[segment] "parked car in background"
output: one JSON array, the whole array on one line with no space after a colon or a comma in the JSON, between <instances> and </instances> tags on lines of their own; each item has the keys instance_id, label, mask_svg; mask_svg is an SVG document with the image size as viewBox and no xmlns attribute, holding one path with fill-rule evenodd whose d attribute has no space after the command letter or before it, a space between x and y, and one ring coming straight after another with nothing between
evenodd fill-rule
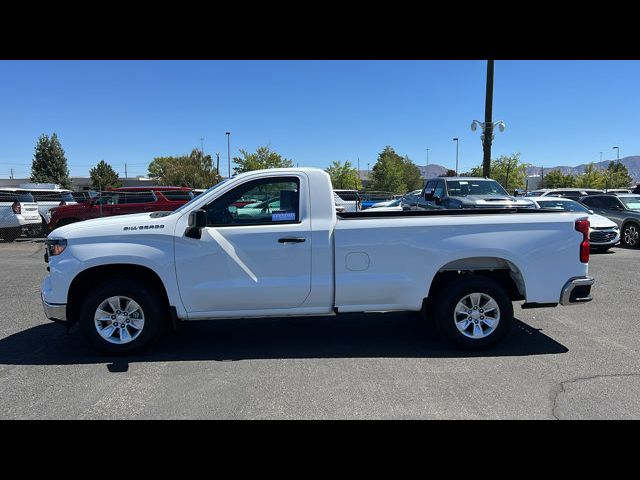
<instances>
[{"instance_id":1,"label":"parked car in background","mask_svg":"<svg viewBox=\"0 0 640 480\"><path fill-rule=\"evenodd\" d=\"M509 195L497 181L491 179L470 177L439 177L427 181L414 209L425 210L438 209L505 208L512 207L535 208L534 204L526 198L522 197L517 198Z\"/></svg>"},{"instance_id":2,"label":"parked car in background","mask_svg":"<svg viewBox=\"0 0 640 480\"><path fill-rule=\"evenodd\" d=\"M604 193L612 194L625 193L631 193L631 189L605 189Z\"/></svg>"},{"instance_id":3,"label":"parked car in background","mask_svg":"<svg viewBox=\"0 0 640 480\"><path fill-rule=\"evenodd\" d=\"M88 202L56 207L51 209L51 218L49 224L49 230L53 230L61 226L89 219L109 216L158 211L173 211L195 197L190 188L185 187L173 187L160 186L156 187L121 187L103 192L97 197Z\"/></svg>"},{"instance_id":4,"label":"parked car in background","mask_svg":"<svg viewBox=\"0 0 640 480\"><path fill-rule=\"evenodd\" d=\"M598 214L606 217L613 221L619 226L621 233L621 243L627 247L636 248L640 247L640 195L632 194L604 194L602 195L594 195L582 198L580 202Z\"/></svg>"},{"instance_id":5,"label":"parked car in background","mask_svg":"<svg viewBox=\"0 0 640 480\"><path fill-rule=\"evenodd\" d=\"M354 212L359 210L360 208L358 205L359 195L357 190L335 189L333 191L334 203L338 206L343 207L345 212Z\"/></svg>"},{"instance_id":6,"label":"parked car in background","mask_svg":"<svg viewBox=\"0 0 640 480\"><path fill-rule=\"evenodd\" d=\"M77 203L76 199L73 196L71 190L61 188L59 185L51 183L24 183L17 187L31 193L35 201L38 205L38 210L41 220L40 228L30 229L30 234L34 236L45 236L48 232L48 225L50 218L50 211L52 208L64 205L73 205Z\"/></svg>"},{"instance_id":7,"label":"parked car in background","mask_svg":"<svg viewBox=\"0 0 640 480\"><path fill-rule=\"evenodd\" d=\"M539 196L554 196L558 197L569 198L578 201L583 197L591 195L596 195L603 194L605 191L597 189L575 188L558 188L556 189L547 189Z\"/></svg>"},{"instance_id":8,"label":"parked car in background","mask_svg":"<svg viewBox=\"0 0 640 480\"><path fill-rule=\"evenodd\" d=\"M391 201L397 198L393 193L389 192L377 191L365 191L365 192L359 192L361 208L363 210L370 208L377 203Z\"/></svg>"},{"instance_id":9,"label":"parked car in background","mask_svg":"<svg viewBox=\"0 0 640 480\"><path fill-rule=\"evenodd\" d=\"M409 210L414 209L417 205L422 195L422 189L420 190L415 190L406 194L406 195L401 198L401 205L403 210Z\"/></svg>"},{"instance_id":10,"label":"parked car in background","mask_svg":"<svg viewBox=\"0 0 640 480\"><path fill-rule=\"evenodd\" d=\"M378 203L373 205L369 208L363 211L369 212L374 211L372 212L391 211L402 211L403 209L401 202L402 202L402 197L397 199Z\"/></svg>"},{"instance_id":11,"label":"parked car in background","mask_svg":"<svg viewBox=\"0 0 640 480\"><path fill-rule=\"evenodd\" d=\"M635 194L640 194L640 184L637 184L635 188L633 189L632 193Z\"/></svg>"},{"instance_id":12,"label":"parked car in background","mask_svg":"<svg viewBox=\"0 0 640 480\"><path fill-rule=\"evenodd\" d=\"M0 188L0 238L9 242L13 241L24 233L33 234L36 230L41 228L41 220L38 210L38 206L30 192L14 188Z\"/></svg>"},{"instance_id":13,"label":"parked car in background","mask_svg":"<svg viewBox=\"0 0 640 480\"><path fill-rule=\"evenodd\" d=\"M537 208L550 209L567 212L578 212L589 214L590 230L589 238L591 248L596 251L605 251L620 242L620 229L616 223L603 216L596 214L585 206L573 200L567 198L548 196L543 196L539 197L529 197L536 205Z\"/></svg>"}]
</instances>

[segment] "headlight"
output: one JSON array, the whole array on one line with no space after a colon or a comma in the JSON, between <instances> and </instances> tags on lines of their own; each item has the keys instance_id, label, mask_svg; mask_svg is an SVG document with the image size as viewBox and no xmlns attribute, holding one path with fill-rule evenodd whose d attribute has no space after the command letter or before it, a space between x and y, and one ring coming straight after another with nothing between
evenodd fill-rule
<instances>
[{"instance_id":1,"label":"headlight","mask_svg":"<svg viewBox=\"0 0 640 480\"><path fill-rule=\"evenodd\" d=\"M67 244L67 239L51 239L47 238L45 241L46 248L49 257L60 255L66 248Z\"/></svg>"}]
</instances>

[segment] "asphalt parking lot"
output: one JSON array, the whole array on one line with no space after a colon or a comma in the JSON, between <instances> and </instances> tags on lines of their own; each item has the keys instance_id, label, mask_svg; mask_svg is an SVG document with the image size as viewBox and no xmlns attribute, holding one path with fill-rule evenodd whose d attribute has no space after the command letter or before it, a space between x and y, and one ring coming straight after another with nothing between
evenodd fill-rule
<instances>
[{"instance_id":1,"label":"asphalt parking lot","mask_svg":"<svg viewBox=\"0 0 640 480\"><path fill-rule=\"evenodd\" d=\"M414 314L398 313L286 319L265 319L195 322L177 334L164 338L148 352L135 357L114 359L98 355L85 344L76 327L68 332L44 317L39 295L39 284L45 273L42 242L25 241L0 244L0 419L184 419L619 419L640 418L640 357L638 297L640 251L615 248L606 254L592 254L589 273L595 277L594 301L583 306L525 310L515 305L516 327L497 349L467 354L447 347L431 329L419 329Z\"/></svg>"}]
</instances>

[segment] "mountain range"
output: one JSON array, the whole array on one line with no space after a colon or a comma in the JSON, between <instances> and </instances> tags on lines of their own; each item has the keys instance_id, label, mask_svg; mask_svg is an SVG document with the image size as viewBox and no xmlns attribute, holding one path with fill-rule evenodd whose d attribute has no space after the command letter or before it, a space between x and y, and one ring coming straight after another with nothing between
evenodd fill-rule
<instances>
[{"instance_id":1,"label":"mountain range","mask_svg":"<svg viewBox=\"0 0 640 480\"><path fill-rule=\"evenodd\" d=\"M640 183L640 156L628 156L619 160L626 166L635 183ZM422 166L418 165L422 178L431 178L445 175L449 168L436 164L431 164L427 166ZM568 174L577 175L583 173L588 164L586 163L572 167L568 166L544 166L545 175L552 170L560 170L564 175ZM527 175L541 175L541 166L527 167ZM604 170L612 160L605 160L601 162L594 162L596 168ZM367 170L360 170L360 179L367 179Z\"/></svg>"},{"instance_id":2,"label":"mountain range","mask_svg":"<svg viewBox=\"0 0 640 480\"><path fill-rule=\"evenodd\" d=\"M640 156L630 156L620 159L620 162L625 165L629 172L629 174L634 180L634 182L640 182ZM558 170L565 175L568 174L577 175L583 173L588 164L584 163L573 167L566 166L544 167L545 174L552 170ZM601 162L594 162L595 167L605 171L609 164L613 160L605 160ZM527 167L527 174L530 175L541 174L541 167Z\"/></svg>"}]
</instances>

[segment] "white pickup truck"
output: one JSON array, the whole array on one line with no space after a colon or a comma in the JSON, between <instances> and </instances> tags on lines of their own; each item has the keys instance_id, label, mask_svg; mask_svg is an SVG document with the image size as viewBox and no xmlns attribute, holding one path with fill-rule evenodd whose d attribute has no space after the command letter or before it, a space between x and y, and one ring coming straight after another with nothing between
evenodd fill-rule
<instances>
[{"instance_id":1,"label":"white pickup truck","mask_svg":"<svg viewBox=\"0 0 640 480\"><path fill-rule=\"evenodd\" d=\"M589 301L593 279L588 277L589 225L586 214L509 209L476 211L458 210L336 213L331 180L323 170L308 168L255 170L217 184L174 212L145 213L89 220L58 228L47 237L45 258L49 272L40 286L46 317L68 325L79 323L82 332L95 347L109 354L130 353L147 345L166 328L184 321L227 318L320 315L331 316L345 312L416 311L435 321L445 337L465 348L486 348L504 337L513 322L513 301L524 301L523 308L548 307ZM264 202L264 208L243 208L248 200Z\"/></svg>"}]
</instances>

